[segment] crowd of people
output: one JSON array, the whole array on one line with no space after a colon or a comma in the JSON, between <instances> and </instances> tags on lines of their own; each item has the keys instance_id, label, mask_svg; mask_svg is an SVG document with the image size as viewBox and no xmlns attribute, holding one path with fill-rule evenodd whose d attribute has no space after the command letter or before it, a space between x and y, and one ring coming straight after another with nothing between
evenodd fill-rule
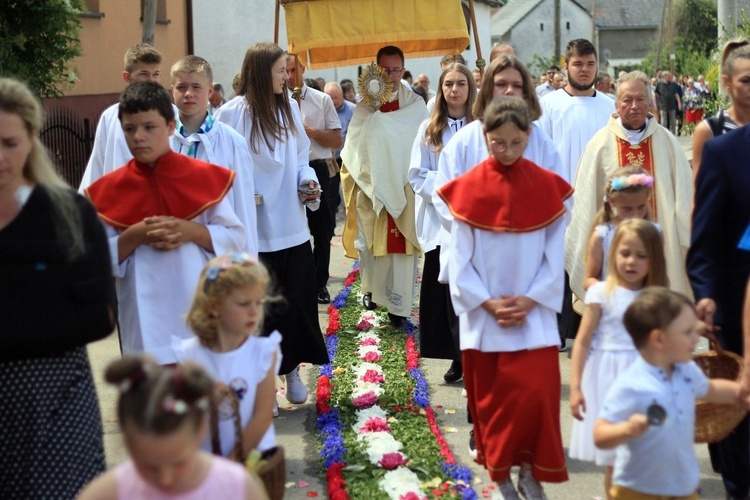
<instances>
[{"instance_id":1,"label":"crowd of people","mask_svg":"<svg viewBox=\"0 0 750 500\"><path fill-rule=\"evenodd\" d=\"M616 499L698 498L699 472L693 446L695 400L750 406L750 355L741 381L708 380L691 359L701 333L714 334L725 349L742 355L750 334L750 175L741 159L750 148L745 125L750 119L750 41L729 41L722 55L722 82L732 106L703 120L700 101L708 90L700 77L680 91L667 71L654 82L639 70L619 75L616 83L598 71L598 56L591 42L580 38L567 43L564 68L551 67L539 85L507 44L494 47L485 72L472 71L459 56L444 56L436 91L425 74L409 84L404 53L391 44L373 55L391 84L385 103L357 96L352 82L323 82L303 78L305 70L295 56L270 43L255 43L247 51L228 101L205 59L190 55L172 64L168 86L161 85L161 54L142 43L126 51L123 76L127 84L118 103L103 112L78 196L61 181L38 136L42 121L41 105L22 82L0 78L0 312L7 320L0 342L0 495L4 498L206 498L265 498L258 480L229 459L244 460L251 450L275 453L276 375L284 376L288 402L301 405L309 398L298 365L329 363L316 306L329 303L330 244L342 200L346 218L342 237L346 255L360 262L363 308L386 308L392 329L403 328L418 299L421 356L452 361L444 381L465 383L472 455L496 483L495 499L546 499L542 483L569 480L560 422L560 352L573 345L569 405L575 419L568 456L602 465L605 496ZM118 414L130 460L105 473L101 420L85 345L108 335L117 326L123 359L109 366L105 379L119 388ZM711 446L712 462L731 500L750 496L750 425L746 417L727 438ZM692 168L674 134L678 109L697 123ZM419 256L424 255L422 283L416 291Z\"/></svg>"}]
</instances>

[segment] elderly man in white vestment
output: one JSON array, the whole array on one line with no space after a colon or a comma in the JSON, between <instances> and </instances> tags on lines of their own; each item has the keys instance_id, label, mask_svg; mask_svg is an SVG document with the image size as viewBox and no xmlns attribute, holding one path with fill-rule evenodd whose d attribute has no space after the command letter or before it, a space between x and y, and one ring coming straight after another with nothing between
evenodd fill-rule
<instances>
[{"instance_id":1,"label":"elderly man in white vestment","mask_svg":"<svg viewBox=\"0 0 750 500\"><path fill-rule=\"evenodd\" d=\"M575 180L575 199L571 221L566 234L566 269L570 275L571 288L578 297L584 298L583 286L586 249L595 215L601 206L607 177L618 168L633 165L642 167L654 177L651 207L654 220L660 224L663 230L668 275L672 289L690 296L691 292L685 270L685 257L690 241L690 216L693 193L692 173L683 149L672 134L660 125L649 112L649 81L647 76L638 70L624 75L618 81L615 105L617 113L612 114L606 127L595 134L582 154Z\"/></svg>"},{"instance_id":2,"label":"elderly man in white vestment","mask_svg":"<svg viewBox=\"0 0 750 500\"><path fill-rule=\"evenodd\" d=\"M346 143L341 153L342 160L341 179L347 210L347 219L343 239L347 257L359 257L362 280L363 302L366 308L373 309L379 304L387 306L392 325L402 327L412 308L418 256L420 251L415 228L414 194L407 178L412 145L420 124L428 116L425 104L421 97L402 84L400 80L404 70L403 52L396 46L387 46L380 49L377 55L377 64L388 72L392 85L391 100L376 109L367 104L364 99L358 103L349 126Z\"/></svg>"}]
</instances>

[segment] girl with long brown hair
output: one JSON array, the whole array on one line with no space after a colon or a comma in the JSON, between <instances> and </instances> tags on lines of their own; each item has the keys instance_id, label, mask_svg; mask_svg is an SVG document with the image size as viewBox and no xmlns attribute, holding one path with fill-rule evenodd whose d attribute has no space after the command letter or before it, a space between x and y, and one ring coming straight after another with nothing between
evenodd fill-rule
<instances>
[{"instance_id":1,"label":"girl with long brown hair","mask_svg":"<svg viewBox=\"0 0 750 500\"><path fill-rule=\"evenodd\" d=\"M256 199L246 201L257 205L259 252L259 260L267 267L278 290L289 305L286 311L269 311L262 331L265 336L277 329L282 335L281 347L283 358L279 373L286 374L286 397L291 403L300 404L307 400L307 390L299 377L298 365L303 362L322 364L329 362L318 321L313 259L305 210L318 210L320 193L317 176L309 165L310 141L305 133L298 105L286 94L286 59L282 49L272 43L256 43L248 49L242 66L237 96L219 109L215 118L231 126L247 139L253 163Z\"/></svg>"}]
</instances>

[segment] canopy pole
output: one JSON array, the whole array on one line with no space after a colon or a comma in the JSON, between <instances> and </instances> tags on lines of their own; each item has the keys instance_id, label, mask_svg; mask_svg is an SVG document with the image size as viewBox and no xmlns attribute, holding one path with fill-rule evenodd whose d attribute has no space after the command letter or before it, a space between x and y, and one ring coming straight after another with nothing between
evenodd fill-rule
<instances>
[{"instance_id":1,"label":"canopy pole","mask_svg":"<svg viewBox=\"0 0 750 500\"><path fill-rule=\"evenodd\" d=\"M468 0L469 7L472 26L477 54L476 65L480 72L480 77L483 77L484 73L484 69L486 65L486 61L483 59L479 39L477 24L474 7L474 0Z\"/></svg>"},{"instance_id":2,"label":"canopy pole","mask_svg":"<svg viewBox=\"0 0 750 500\"><path fill-rule=\"evenodd\" d=\"M275 5L275 14L274 37L274 44L278 45L279 39L279 32L280 4L280 0L276 0Z\"/></svg>"}]
</instances>

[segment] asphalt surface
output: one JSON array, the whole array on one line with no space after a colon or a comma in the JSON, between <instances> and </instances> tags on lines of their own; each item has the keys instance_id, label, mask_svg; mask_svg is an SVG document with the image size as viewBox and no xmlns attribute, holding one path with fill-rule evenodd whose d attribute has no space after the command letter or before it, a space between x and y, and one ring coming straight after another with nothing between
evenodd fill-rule
<instances>
[{"instance_id":1,"label":"asphalt surface","mask_svg":"<svg viewBox=\"0 0 750 500\"><path fill-rule=\"evenodd\" d=\"M285 449L287 464L287 481L295 484L287 489L285 499L327 498L324 472L318 459L315 435L315 419L314 392L317 369L309 365L301 367L301 374L309 389L308 401L301 405L290 405L283 395L283 384L279 381L277 398L281 413L275 420L277 440ZM421 366L430 385L431 402L436 411L440 426L455 432L444 432L445 438L459 462L470 467L475 475L474 487L480 499L492 483L485 471L471 460L468 454L468 438L471 427L466 420L466 399L462 397L462 383L448 385L441 378L451 363L444 360L423 359ZM116 418L115 410L117 391L102 381L102 374L105 366L120 355L116 334L88 346L101 406L105 440L105 448L108 465L112 466L128 459ZM592 464L568 459L569 482L559 484L546 484L545 489L549 499L598 499L604 497L602 470ZM354 263L343 256L340 234L342 225L340 220L332 245L329 289L333 298L342 289L344 279ZM695 446L701 472L702 498L719 500L724 497L720 476L712 472L706 446ZM569 442L572 419L567 404L570 361L566 353L560 353L560 363L563 384L561 402L561 425L564 445ZM320 305L319 319L323 331L327 325L326 306ZM679 138L689 158L691 149L689 138Z\"/></svg>"}]
</instances>

